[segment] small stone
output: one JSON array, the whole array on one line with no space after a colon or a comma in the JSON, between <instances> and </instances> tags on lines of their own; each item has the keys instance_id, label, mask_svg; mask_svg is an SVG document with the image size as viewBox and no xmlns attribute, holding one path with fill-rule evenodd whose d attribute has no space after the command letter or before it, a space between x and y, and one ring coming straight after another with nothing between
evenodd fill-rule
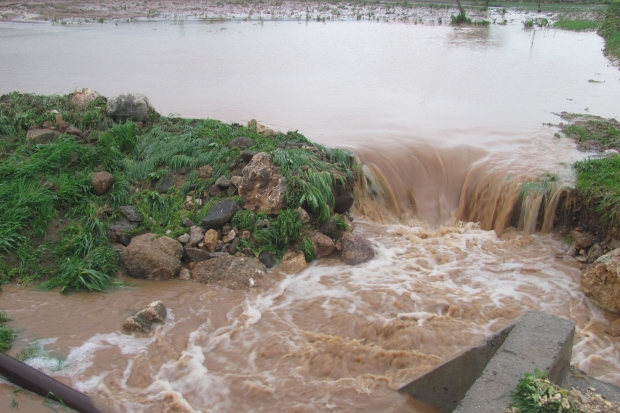
<instances>
[{"instance_id":1,"label":"small stone","mask_svg":"<svg viewBox=\"0 0 620 413\"><path fill-rule=\"evenodd\" d=\"M185 175L190 171L190 167L188 166L181 166L178 170L179 174L184 175Z\"/></svg>"},{"instance_id":2,"label":"small stone","mask_svg":"<svg viewBox=\"0 0 620 413\"><path fill-rule=\"evenodd\" d=\"M133 206L121 206L120 209L121 214L127 218L130 222L142 222L144 218L141 214L137 212L136 208Z\"/></svg>"},{"instance_id":3,"label":"small stone","mask_svg":"<svg viewBox=\"0 0 620 413\"><path fill-rule=\"evenodd\" d=\"M26 139L31 142L39 144L49 143L56 139L61 134L58 131L49 129L33 129L28 131L26 135Z\"/></svg>"},{"instance_id":4,"label":"small stone","mask_svg":"<svg viewBox=\"0 0 620 413\"><path fill-rule=\"evenodd\" d=\"M189 269L185 268L181 269L179 276L180 279L185 281L190 280L191 280L191 274ZM195 263L193 263L194 265L195 267Z\"/></svg>"},{"instance_id":5,"label":"small stone","mask_svg":"<svg viewBox=\"0 0 620 413\"><path fill-rule=\"evenodd\" d=\"M229 144L228 147L231 148L237 147L242 148L247 148L252 147L256 145L255 141L250 138L242 137L236 137L238 138L234 138Z\"/></svg>"},{"instance_id":6,"label":"small stone","mask_svg":"<svg viewBox=\"0 0 620 413\"><path fill-rule=\"evenodd\" d=\"M222 249L224 245L224 244L221 240L217 242L215 249L215 251L219 252L223 250Z\"/></svg>"},{"instance_id":7,"label":"small stone","mask_svg":"<svg viewBox=\"0 0 620 413\"><path fill-rule=\"evenodd\" d=\"M182 225L185 227L190 227L194 226L194 224L192 220L188 217L185 217L182 222Z\"/></svg>"},{"instance_id":8,"label":"small stone","mask_svg":"<svg viewBox=\"0 0 620 413\"><path fill-rule=\"evenodd\" d=\"M228 199L212 205L206 217L202 221L202 226L206 229L217 229L222 227L234 217L234 215L241 209L233 199Z\"/></svg>"},{"instance_id":9,"label":"small stone","mask_svg":"<svg viewBox=\"0 0 620 413\"><path fill-rule=\"evenodd\" d=\"M130 243L132 238L130 235L122 233L123 234L118 235L117 240L124 246L128 246Z\"/></svg>"},{"instance_id":10,"label":"small stone","mask_svg":"<svg viewBox=\"0 0 620 413\"><path fill-rule=\"evenodd\" d=\"M271 268L274 266L274 262L273 257L270 253L266 252L262 252L259 256L259 261L264 264L267 269Z\"/></svg>"},{"instance_id":11,"label":"small stone","mask_svg":"<svg viewBox=\"0 0 620 413\"><path fill-rule=\"evenodd\" d=\"M216 180L215 185L222 188L228 188L231 184L231 182L226 176L222 176Z\"/></svg>"},{"instance_id":12,"label":"small stone","mask_svg":"<svg viewBox=\"0 0 620 413\"><path fill-rule=\"evenodd\" d=\"M307 211L301 207L298 207L296 210L299 216L299 220L304 224L306 224L310 221L310 217Z\"/></svg>"},{"instance_id":13,"label":"small stone","mask_svg":"<svg viewBox=\"0 0 620 413\"><path fill-rule=\"evenodd\" d=\"M190 235L188 234L184 234L180 236L177 239L180 243L184 245L188 243L190 240Z\"/></svg>"},{"instance_id":14,"label":"small stone","mask_svg":"<svg viewBox=\"0 0 620 413\"><path fill-rule=\"evenodd\" d=\"M238 187L241 182L242 178L241 176L234 176L230 178L230 183L236 187Z\"/></svg>"},{"instance_id":15,"label":"small stone","mask_svg":"<svg viewBox=\"0 0 620 413\"><path fill-rule=\"evenodd\" d=\"M216 248L219 238L218 233L215 229L210 229L205 233L204 238L205 245L209 251L213 252L217 249Z\"/></svg>"},{"instance_id":16,"label":"small stone","mask_svg":"<svg viewBox=\"0 0 620 413\"><path fill-rule=\"evenodd\" d=\"M329 220L320 226L320 232L326 235L331 236L334 232L336 229L336 222L335 220L332 216Z\"/></svg>"},{"instance_id":17,"label":"small stone","mask_svg":"<svg viewBox=\"0 0 620 413\"><path fill-rule=\"evenodd\" d=\"M236 232L233 230L232 230L222 239L224 243L228 243L235 239L236 235Z\"/></svg>"},{"instance_id":18,"label":"small stone","mask_svg":"<svg viewBox=\"0 0 620 413\"><path fill-rule=\"evenodd\" d=\"M190 240L188 244L188 245L192 247L203 241L204 234L204 230L201 227L197 226L191 226L190 231Z\"/></svg>"},{"instance_id":19,"label":"small stone","mask_svg":"<svg viewBox=\"0 0 620 413\"><path fill-rule=\"evenodd\" d=\"M237 237L232 241L231 245L235 247L236 248L238 248L240 244L240 240L241 241L239 237Z\"/></svg>"},{"instance_id":20,"label":"small stone","mask_svg":"<svg viewBox=\"0 0 620 413\"><path fill-rule=\"evenodd\" d=\"M107 100L106 109L107 115L117 121L133 120L136 121L144 121L148 120L149 113L154 112L154 110L146 96L136 93L123 93L119 95L111 97Z\"/></svg>"},{"instance_id":21,"label":"small stone","mask_svg":"<svg viewBox=\"0 0 620 413\"><path fill-rule=\"evenodd\" d=\"M147 307L139 311L135 314L124 321L123 328L127 330L136 330L146 332L150 330L152 323L164 323L166 319L166 309L160 300L153 302Z\"/></svg>"},{"instance_id":22,"label":"small stone","mask_svg":"<svg viewBox=\"0 0 620 413\"><path fill-rule=\"evenodd\" d=\"M190 262L196 263L197 262L201 262L212 258L210 252L197 248L184 247L184 254Z\"/></svg>"},{"instance_id":23,"label":"small stone","mask_svg":"<svg viewBox=\"0 0 620 413\"><path fill-rule=\"evenodd\" d=\"M203 179L203 180L207 179L211 176L212 172L212 166L210 165L205 165L199 168L198 169L198 174L199 178Z\"/></svg>"},{"instance_id":24,"label":"small stone","mask_svg":"<svg viewBox=\"0 0 620 413\"><path fill-rule=\"evenodd\" d=\"M248 256L253 255L253 254L250 248L246 247L242 249L242 253Z\"/></svg>"},{"instance_id":25,"label":"small stone","mask_svg":"<svg viewBox=\"0 0 620 413\"><path fill-rule=\"evenodd\" d=\"M250 240L251 236L251 232L246 230L244 230L241 235L241 238L244 240Z\"/></svg>"},{"instance_id":26,"label":"small stone","mask_svg":"<svg viewBox=\"0 0 620 413\"><path fill-rule=\"evenodd\" d=\"M579 249L585 249L589 247L593 244L593 240L592 236L586 233L575 230L576 231L573 231L571 235L576 244Z\"/></svg>"},{"instance_id":27,"label":"small stone","mask_svg":"<svg viewBox=\"0 0 620 413\"><path fill-rule=\"evenodd\" d=\"M102 171L103 172L98 172L94 174L91 181L92 185L92 191L97 195L103 195L108 192L109 188L110 188L114 181L112 174Z\"/></svg>"},{"instance_id":28,"label":"small stone","mask_svg":"<svg viewBox=\"0 0 620 413\"><path fill-rule=\"evenodd\" d=\"M79 91L75 92L72 97L71 102L74 105L80 108L85 108L96 99L102 95L98 94L94 89L88 88L84 88Z\"/></svg>"},{"instance_id":29,"label":"small stone","mask_svg":"<svg viewBox=\"0 0 620 413\"><path fill-rule=\"evenodd\" d=\"M360 235L348 232L343 235L341 242L342 242L342 249L341 260L349 265L356 265L364 263L374 258L375 257L375 253L370 242Z\"/></svg>"},{"instance_id":30,"label":"small stone","mask_svg":"<svg viewBox=\"0 0 620 413\"><path fill-rule=\"evenodd\" d=\"M229 254L231 255L235 255L237 252L237 247L235 245L231 245L228 249Z\"/></svg>"},{"instance_id":31,"label":"small stone","mask_svg":"<svg viewBox=\"0 0 620 413\"><path fill-rule=\"evenodd\" d=\"M354 197L352 193L346 193L341 195L340 195L335 198L335 203L334 212L341 214L346 213L352 206L354 202Z\"/></svg>"},{"instance_id":32,"label":"small stone","mask_svg":"<svg viewBox=\"0 0 620 413\"><path fill-rule=\"evenodd\" d=\"M308 266L303 252L296 252L288 251L283 256L279 267L278 267L280 271L290 274L295 274L300 272L304 270Z\"/></svg>"},{"instance_id":33,"label":"small stone","mask_svg":"<svg viewBox=\"0 0 620 413\"><path fill-rule=\"evenodd\" d=\"M57 128L59 131L64 133L67 129L69 125L68 124L66 121L64 121L61 114L56 114L55 116Z\"/></svg>"},{"instance_id":34,"label":"small stone","mask_svg":"<svg viewBox=\"0 0 620 413\"><path fill-rule=\"evenodd\" d=\"M157 187L157 191L160 193L164 194L168 192L172 187L174 184L174 177L172 176L167 176L162 179Z\"/></svg>"},{"instance_id":35,"label":"small stone","mask_svg":"<svg viewBox=\"0 0 620 413\"><path fill-rule=\"evenodd\" d=\"M222 189L216 185L212 185L209 189L209 195L214 197L215 196L222 192Z\"/></svg>"},{"instance_id":36,"label":"small stone","mask_svg":"<svg viewBox=\"0 0 620 413\"><path fill-rule=\"evenodd\" d=\"M335 246L332 240L327 236L319 232L314 232L311 238L313 242L315 251L317 258L321 258L329 255L335 250Z\"/></svg>"},{"instance_id":37,"label":"small stone","mask_svg":"<svg viewBox=\"0 0 620 413\"><path fill-rule=\"evenodd\" d=\"M226 224L221 228L222 234L228 234L232 229L229 224Z\"/></svg>"},{"instance_id":38,"label":"small stone","mask_svg":"<svg viewBox=\"0 0 620 413\"><path fill-rule=\"evenodd\" d=\"M81 137L82 133L79 129L73 126L69 126L66 130L65 133L70 135L75 136Z\"/></svg>"},{"instance_id":39,"label":"small stone","mask_svg":"<svg viewBox=\"0 0 620 413\"><path fill-rule=\"evenodd\" d=\"M303 171L308 171L310 168L310 166L308 165L303 165L299 168Z\"/></svg>"},{"instance_id":40,"label":"small stone","mask_svg":"<svg viewBox=\"0 0 620 413\"><path fill-rule=\"evenodd\" d=\"M190 262L189 265L189 269L192 270L193 270L194 267L195 269L196 263L194 262Z\"/></svg>"}]
</instances>

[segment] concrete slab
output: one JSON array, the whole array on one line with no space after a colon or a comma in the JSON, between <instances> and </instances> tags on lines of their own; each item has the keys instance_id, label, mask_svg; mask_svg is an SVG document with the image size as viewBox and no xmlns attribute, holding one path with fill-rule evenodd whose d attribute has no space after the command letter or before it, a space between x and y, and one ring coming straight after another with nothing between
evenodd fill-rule
<instances>
[{"instance_id":1,"label":"concrete slab","mask_svg":"<svg viewBox=\"0 0 620 413\"><path fill-rule=\"evenodd\" d=\"M562 384L569 368L575 329L573 322L538 312L528 312L513 324L484 341L403 387L399 390L431 404L445 412L466 413L493 413L504 412L511 402L510 394L524 375L532 372L536 369L547 372L549 379L556 384Z\"/></svg>"},{"instance_id":2,"label":"concrete slab","mask_svg":"<svg viewBox=\"0 0 620 413\"><path fill-rule=\"evenodd\" d=\"M452 412L463 398L475 381L479 378L489 362L508 336L515 324L511 324L473 347L458 354L453 358L437 367L431 371L417 378L399 390L436 407L444 412Z\"/></svg>"},{"instance_id":3,"label":"concrete slab","mask_svg":"<svg viewBox=\"0 0 620 413\"><path fill-rule=\"evenodd\" d=\"M562 388L569 390L575 388L585 395L588 388L594 388L596 393L604 396L606 400L620 402L620 387L604 382L589 376L584 372L573 366L571 366L567 375L561 385Z\"/></svg>"}]
</instances>

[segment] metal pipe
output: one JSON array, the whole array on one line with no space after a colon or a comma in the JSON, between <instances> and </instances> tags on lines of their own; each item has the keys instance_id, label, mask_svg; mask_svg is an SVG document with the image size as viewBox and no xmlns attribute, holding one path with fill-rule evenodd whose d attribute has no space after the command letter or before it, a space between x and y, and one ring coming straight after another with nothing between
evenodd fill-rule
<instances>
[{"instance_id":1,"label":"metal pipe","mask_svg":"<svg viewBox=\"0 0 620 413\"><path fill-rule=\"evenodd\" d=\"M61 402L65 405L81 413L101 413L95 406L91 398L78 391L73 389L37 370L5 354L0 352L0 374L16 385L23 388L55 401Z\"/></svg>"}]
</instances>

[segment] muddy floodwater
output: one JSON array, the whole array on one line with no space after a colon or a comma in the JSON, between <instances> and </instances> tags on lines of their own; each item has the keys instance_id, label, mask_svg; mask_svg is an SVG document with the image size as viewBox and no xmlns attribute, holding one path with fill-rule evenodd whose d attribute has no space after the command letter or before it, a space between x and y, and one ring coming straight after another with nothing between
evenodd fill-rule
<instances>
[{"instance_id":1,"label":"muddy floodwater","mask_svg":"<svg viewBox=\"0 0 620 413\"><path fill-rule=\"evenodd\" d=\"M94 398L104 411L157 412L272 412L434 412L396 392L400 386L533 309L574 320L577 327L572 363L594 377L620 385L620 340L603 333L608 322L618 317L597 308L579 289L580 264L571 258L554 258L566 247L560 235L524 232L511 226L508 218L521 182L556 173L566 185L573 179L571 164L582 157L571 140L555 136L560 111L587 112L606 117L620 117L620 73L602 54L603 40L594 33L573 33L550 29L525 30L518 20L506 26L459 28L435 24L356 22L231 22L169 21L56 26L45 23L7 23L0 25L0 94L14 90L44 94L69 92L88 86L107 96L128 91L145 93L160 113L244 123L253 117L282 130L298 130L314 142L351 147L365 164L380 191L381 200L354 209L356 229L375 245L377 259L357 267L345 266L336 258L321 259L299 274L270 273L270 289L255 295L185 281L149 282L127 279L133 286L106 294L63 295L15 285L3 286L0 307L6 311L21 334L11 354L30 348L28 363ZM148 334L125 334L120 327L125 318L154 300L161 300L169 309L169 321ZM0 383L0 407L19 401L20 411L40 411L41 400Z\"/></svg>"}]
</instances>

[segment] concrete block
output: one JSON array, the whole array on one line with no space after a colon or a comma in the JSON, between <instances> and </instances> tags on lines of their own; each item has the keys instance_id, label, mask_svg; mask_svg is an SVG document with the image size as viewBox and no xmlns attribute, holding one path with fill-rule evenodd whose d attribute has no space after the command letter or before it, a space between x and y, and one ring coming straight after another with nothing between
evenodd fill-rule
<instances>
[{"instance_id":1,"label":"concrete block","mask_svg":"<svg viewBox=\"0 0 620 413\"><path fill-rule=\"evenodd\" d=\"M504 342L484 370L481 376L472 386L454 412L459 413L491 413L504 412L511 402L510 392L516 387L519 380L536 369L547 372L550 380L557 384L561 384L568 370L571 358L575 327L573 322L538 312L528 312L518 321Z\"/></svg>"},{"instance_id":2,"label":"concrete block","mask_svg":"<svg viewBox=\"0 0 620 413\"><path fill-rule=\"evenodd\" d=\"M426 374L398 390L424 401L446 412L465 413L491 413L504 412L511 402L510 394L515 388L519 380L536 369L547 372L549 379L556 384L562 383L569 368L575 329L573 322L538 312L528 312L516 322Z\"/></svg>"}]
</instances>

